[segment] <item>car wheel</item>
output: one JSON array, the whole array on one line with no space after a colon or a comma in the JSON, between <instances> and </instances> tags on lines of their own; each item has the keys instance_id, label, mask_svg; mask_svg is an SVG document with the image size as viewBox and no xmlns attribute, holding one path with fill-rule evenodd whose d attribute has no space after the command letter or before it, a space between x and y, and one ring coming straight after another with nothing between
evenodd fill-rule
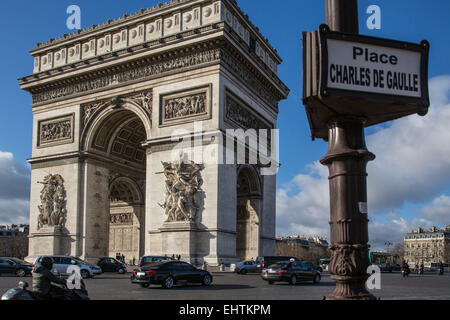
<instances>
[{"instance_id":1,"label":"car wheel","mask_svg":"<svg viewBox=\"0 0 450 320\"><path fill-rule=\"evenodd\" d=\"M170 276L168 277L164 280L162 287L163 285L163 288L167 289L171 289L173 287L174 283L174 281L172 277Z\"/></svg>"},{"instance_id":2,"label":"car wheel","mask_svg":"<svg viewBox=\"0 0 450 320\"><path fill-rule=\"evenodd\" d=\"M274 283L274 281L268 281L269 285L273 285Z\"/></svg>"},{"instance_id":3,"label":"car wheel","mask_svg":"<svg viewBox=\"0 0 450 320\"><path fill-rule=\"evenodd\" d=\"M19 277L23 277L27 274L26 273L24 269L17 269L16 272L16 276Z\"/></svg>"},{"instance_id":4,"label":"car wheel","mask_svg":"<svg viewBox=\"0 0 450 320\"><path fill-rule=\"evenodd\" d=\"M296 285L297 281L297 277L294 275L292 275L290 279L290 282L288 282L292 285Z\"/></svg>"},{"instance_id":5,"label":"car wheel","mask_svg":"<svg viewBox=\"0 0 450 320\"><path fill-rule=\"evenodd\" d=\"M202 285L205 286L209 286L211 284L212 280L211 276L209 275L205 275L202 280Z\"/></svg>"},{"instance_id":6,"label":"car wheel","mask_svg":"<svg viewBox=\"0 0 450 320\"><path fill-rule=\"evenodd\" d=\"M139 285L143 288L148 288L150 284L148 283L142 283Z\"/></svg>"},{"instance_id":7,"label":"car wheel","mask_svg":"<svg viewBox=\"0 0 450 320\"><path fill-rule=\"evenodd\" d=\"M126 271L122 268L121 267L118 271L119 274L124 274L125 272Z\"/></svg>"},{"instance_id":8,"label":"car wheel","mask_svg":"<svg viewBox=\"0 0 450 320\"><path fill-rule=\"evenodd\" d=\"M240 272L241 275L246 275L248 271L246 269L242 269Z\"/></svg>"},{"instance_id":9,"label":"car wheel","mask_svg":"<svg viewBox=\"0 0 450 320\"><path fill-rule=\"evenodd\" d=\"M313 283L317 283L320 282L321 279L319 275L316 274L313 279Z\"/></svg>"},{"instance_id":10,"label":"car wheel","mask_svg":"<svg viewBox=\"0 0 450 320\"><path fill-rule=\"evenodd\" d=\"M89 278L90 275L88 271L86 270L81 270L80 273L82 278L85 279Z\"/></svg>"}]
</instances>

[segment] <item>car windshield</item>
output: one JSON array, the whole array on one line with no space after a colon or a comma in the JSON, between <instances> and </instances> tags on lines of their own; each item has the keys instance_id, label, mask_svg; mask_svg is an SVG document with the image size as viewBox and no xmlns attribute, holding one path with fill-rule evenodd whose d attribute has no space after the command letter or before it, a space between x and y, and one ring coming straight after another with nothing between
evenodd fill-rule
<instances>
[{"instance_id":1,"label":"car windshield","mask_svg":"<svg viewBox=\"0 0 450 320\"><path fill-rule=\"evenodd\" d=\"M31 265L31 264L23 260L16 258L13 258L9 259L19 264L26 265Z\"/></svg>"}]
</instances>

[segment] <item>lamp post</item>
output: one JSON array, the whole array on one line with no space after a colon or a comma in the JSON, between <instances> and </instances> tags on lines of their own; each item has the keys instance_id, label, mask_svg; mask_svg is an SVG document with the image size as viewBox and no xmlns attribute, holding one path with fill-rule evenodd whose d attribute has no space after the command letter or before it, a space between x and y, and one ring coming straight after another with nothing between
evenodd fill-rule
<instances>
[{"instance_id":1,"label":"lamp post","mask_svg":"<svg viewBox=\"0 0 450 320\"><path fill-rule=\"evenodd\" d=\"M303 49L303 99L313 138L321 138L328 142L328 153L319 161L329 169L330 206L330 249L332 257L329 266L331 277L336 283L336 290L326 298L332 300L372 300L376 298L367 291L365 284L369 276L367 270L369 262L367 191L367 163L375 159L375 155L366 148L364 128L370 126L413 114L425 115L428 111L429 104L427 67L428 63L429 43L425 40L418 44L358 35L358 11L357 0L325 0L327 25L321 25L317 31L302 33ZM396 73L397 64L401 64L405 74L414 74L420 93L398 92L387 82L380 78ZM392 64L381 70L377 59L363 59L363 53L378 57L380 48L384 51L383 56L390 56L394 59Z\"/></svg>"},{"instance_id":2,"label":"lamp post","mask_svg":"<svg viewBox=\"0 0 450 320\"><path fill-rule=\"evenodd\" d=\"M325 299L332 300L372 300L376 298L367 291L365 284L368 278L367 269L369 264L368 226L367 209L367 199L366 166L368 162L375 159L375 155L368 151L365 143L364 126L365 118L344 115L332 118L328 123L328 140L329 144L328 153L319 162L329 167L330 201L330 222L331 242L330 249L332 256L329 268L332 280L336 281L336 289ZM347 33L358 34L358 11L357 0L326 0L326 22L331 30Z\"/></svg>"}]
</instances>

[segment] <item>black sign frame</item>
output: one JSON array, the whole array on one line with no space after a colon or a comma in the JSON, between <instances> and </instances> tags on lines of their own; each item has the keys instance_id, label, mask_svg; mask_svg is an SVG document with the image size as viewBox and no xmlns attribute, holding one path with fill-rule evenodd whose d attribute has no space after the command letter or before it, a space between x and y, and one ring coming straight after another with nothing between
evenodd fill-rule
<instances>
[{"instance_id":1,"label":"black sign frame","mask_svg":"<svg viewBox=\"0 0 450 320\"><path fill-rule=\"evenodd\" d=\"M428 74L428 68L429 52L430 46L428 41L424 40L418 44L368 36L349 34L331 31L327 24L323 24L319 26L320 41L320 60L321 66L319 90L321 97L325 99L331 96L351 97L372 100L382 100L394 103L400 103L417 104L425 107L429 107ZM328 88L328 51L327 40L330 39L339 40L393 48L419 52L421 55L420 71L421 89L421 97L412 97L393 94L378 93L332 88Z\"/></svg>"}]
</instances>

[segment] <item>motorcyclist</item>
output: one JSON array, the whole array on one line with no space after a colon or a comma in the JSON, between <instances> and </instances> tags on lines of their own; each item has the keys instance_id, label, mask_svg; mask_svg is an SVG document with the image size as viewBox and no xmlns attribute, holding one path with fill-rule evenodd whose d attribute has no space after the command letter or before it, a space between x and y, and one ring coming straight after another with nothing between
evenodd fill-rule
<instances>
[{"instance_id":1,"label":"motorcyclist","mask_svg":"<svg viewBox=\"0 0 450 320\"><path fill-rule=\"evenodd\" d=\"M405 262L407 261L403 261L401 265L401 269L403 273L404 271L404 275L408 276L410 272L409 265Z\"/></svg>"},{"instance_id":2,"label":"motorcyclist","mask_svg":"<svg viewBox=\"0 0 450 320\"><path fill-rule=\"evenodd\" d=\"M424 266L423 261L421 264L420 262L419 269L419 274L422 275L423 275L424 270Z\"/></svg>"},{"instance_id":3,"label":"motorcyclist","mask_svg":"<svg viewBox=\"0 0 450 320\"><path fill-rule=\"evenodd\" d=\"M53 267L53 260L49 257L43 257L37 265L33 268L32 273L32 280L33 294L39 299L62 299L66 295L68 290L52 285L52 283L60 284L66 287L66 281L55 276L51 271Z\"/></svg>"},{"instance_id":4,"label":"motorcyclist","mask_svg":"<svg viewBox=\"0 0 450 320\"><path fill-rule=\"evenodd\" d=\"M442 275L444 272L444 267L442 261L439 261L438 270L438 274Z\"/></svg>"}]
</instances>

